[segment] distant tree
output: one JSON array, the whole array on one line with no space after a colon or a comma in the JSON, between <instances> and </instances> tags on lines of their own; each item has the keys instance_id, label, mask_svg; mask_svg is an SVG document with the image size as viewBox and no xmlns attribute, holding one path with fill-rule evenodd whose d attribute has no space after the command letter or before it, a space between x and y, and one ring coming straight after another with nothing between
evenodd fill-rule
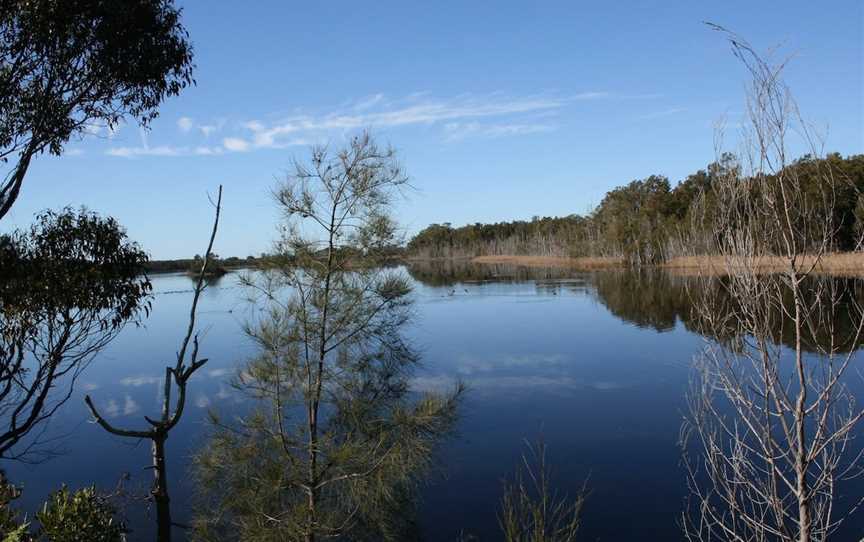
<instances>
[{"instance_id":1,"label":"distant tree","mask_svg":"<svg viewBox=\"0 0 864 542\"><path fill-rule=\"evenodd\" d=\"M145 126L157 115L157 108L165 97L175 95L192 82L192 51L186 31L180 22L180 13L171 0L7 0L0 3L0 159L11 167L0 183L0 220L7 214L18 196L32 159L44 151L60 156L67 141L96 127L115 128L124 118L133 118Z\"/></svg>"},{"instance_id":2,"label":"distant tree","mask_svg":"<svg viewBox=\"0 0 864 542\"><path fill-rule=\"evenodd\" d=\"M279 205L287 219L280 243L261 274L245 278L247 286L260 295L263 318L247 329L260 353L242 368L236 385L260 402L260 409L234 423L217 422L214 435L198 456L197 469L205 500L196 523L199 538L219 540L315 540L337 537L355 540L410 539L411 509L416 500L413 490L430 463L434 446L452 429L460 393L411 396L408 379L419 358L401 334L410 314L410 287L403 273L374 266L392 243L396 229L388 214L391 200L407 182L392 150L379 148L367 134L353 138L347 148L333 154L325 148L314 148L309 163L296 162L294 172L276 192Z\"/></svg>"},{"instance_id":3,"label":"distant tree","mask_svg":"<svg viewBox=\"0 0 864 542\"><path fill-rule=\"evenodd\" d=\"M113 339L128 322L137 322L140 315L149 311L150 282L142 272L148 257L136 244L128 241L125 232L114 219L101 217L90 212L66 210L42 213L30 229L0 236L0 384L0 458L23 457L36 450L38 439L32 439L19 450L15 447L42 422L46 420L69 398L75 381L96 354Z\"/></svg>"},{"instance_id":4,"label":"distant tree","mask_svg":"<svg viewBox=\"0 0 864 542\"><path fill-rule=\"evenodd\" d=\"M719 178L739 174L737 157L726 151L704 169L690 175L673 187L666 177L655 175L614 188L608 192L597 207L584 216L547 217L533 216L530 221L520 220L490 224L475 223L453 228L450 223L432 224L417 233L407 244L407 255L412 259L470 258L487 255L593 256L621 258L634 265L655 265L679 256L703 255L710 253L718 204L714 185ZM834 228L830 246L833 251L864 249L864 155L844 157L832 153L824 157L804 156L786 165L784 173L800 178L802 192L814 208L820 206L819 172L829 167L834 173L836 194L832 215L816 217L816 221L830 221ZM766 186L776 186L778 174ZM758 197L754 191L746 197Z\"/></svg>"}]
</instances>

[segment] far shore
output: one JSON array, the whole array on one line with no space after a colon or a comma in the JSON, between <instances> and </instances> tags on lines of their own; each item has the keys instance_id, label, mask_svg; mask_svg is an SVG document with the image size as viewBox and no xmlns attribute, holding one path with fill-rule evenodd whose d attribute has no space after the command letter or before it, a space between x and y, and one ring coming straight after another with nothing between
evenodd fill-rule
<instances>
[{"instance_id":1,"label":"far shore","mask_svg":"<svg viewBox=\"0 0 864 542\"><path fill-rule=\"evenodd\" d=\"M511 255L497 255L495 256L480 256L472 258L470 262L481 264L497 264L518 265L528 267L562 267L585 270L591 270L623 267L627 265L621 257L580 257L576 258L551 256Z\"/></svg>"},{"instance_id":2,"label":"far shore","mask_svg":"<svg viewBox=\"0 0 864 542\"><path fill-rule=\"evenodd\" d=\"M473 263L484 264L503 264L530 267L551 267L570 268L576 270L590 270L623 268L628 266L621 257L568 257L516 255L477 256L469 260ZM678 274L694 274L706 272L713 274L725 272L729 267L739 265L735 262L726 262L723 256L695 256L677 257L655 267L667 269ZM864 277L864 253L858 252L825 254L814 268L815 272L829 275L855 277ZM755 266L758 271L768 273L781 272L787 269L788 263L780 257L763 257L747 264ZM804 269L814 264L815 255L802 255L799 263Z\"/></svg>"}]
</instances>

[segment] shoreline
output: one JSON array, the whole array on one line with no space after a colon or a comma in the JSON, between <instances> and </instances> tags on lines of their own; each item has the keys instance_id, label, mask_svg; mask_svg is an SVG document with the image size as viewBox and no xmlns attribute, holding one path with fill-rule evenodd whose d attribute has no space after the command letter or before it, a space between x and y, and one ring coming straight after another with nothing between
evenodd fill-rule
<instances>
[{"instance_id":1,"label":"shoreline","mask_svg":"<svg viewBox=\"0 0 864 542\"><path fill-rule=\"evenodd\" d=\"M622 258L614 257L583 257L577 258L554 256L507 255L506 255L480 256L467 259L473 263L489 265L497 264L518 265L528 267L560 267L584 270L591 270L615 268L623 268L627 266Z\"/></svg>"},{"instance_id":2,"label":"shoreline","mask_svg":"<svg viewBox=\"0 0 864 542\"><path fill-rule=\"evenodd\" d=\"M541 267L566 268L586 271L608 269L624 269L630 267L621 257L581 257L577 258L554 256L508 255L496 255L459 258L446 258L427 260L418 259L413 261L462 261L484 265L514 265L526 267ZM723 256L712 256L687 256L675 257L664 263L646 266L652 268L664 269L676 274L691 275L707 272L711 274L723 274L728 269ZM819 264L814 267L814 273L843 277L864 277L864 252L846 252L844 253L828 253L822 256ZM758 272L771 273L781 272L787 269L787 262L779 257L764 257L752 263ZM801 255L802 265L808 266L813 264L815 256L809 255Z\"/></svg>"}]
</instances>

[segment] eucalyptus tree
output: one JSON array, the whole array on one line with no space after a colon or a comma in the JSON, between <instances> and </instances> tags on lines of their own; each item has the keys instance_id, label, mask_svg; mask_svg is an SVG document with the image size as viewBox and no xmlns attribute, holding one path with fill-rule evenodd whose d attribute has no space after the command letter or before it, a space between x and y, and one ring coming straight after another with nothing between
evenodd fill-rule
<instances>
[{"instance_id":1,"label":"eucalyptus tree","mask_svg":"<svg viewBox=\"0 0 864 542\"><path fill-rule=\"evenodd\" d=\"M274 193L285 219L275 251L259 274L248 276L245 283L257 296L261 317L248 325L248 333L259 353L242 367L235 384L258 402L256 411L233 422L216 419L212 438L198 457L198 471L205 500L196 526L199 538L225 540L313 540L336 537L377 540L406 538L415 499L413 489L432 462L434 445L453 428L461 388L446 394L413 394L408 384L419 357L402 333L411 315L411 288L403 271L378 267L396 239L397 229L389 215L392 203L408 183L392 149L379 147L367 133L352 138L345 148L334 153L328 147L314 147L308 162L295 161L292 171Z\"/></svg>"},{"instance_id":2,"label":"eucalyptus tree","mask_svg":"<svg viewBox=\"0 0 864 542\"><path fill-rule=\"evenodd\" d=\"M205 288L212 256L212 249L218 229L221 211L222 189L220 185L215 205L215 216L206 251L203 258L199 260L197 279L193 292L188 322L173 364L166 367L163 385L162 406L159 418L144 417L148 427L144 429L129 429L116 427L100 414L89 395L85 396L85 402L96 422L109 433L121 437L150 440L152 452L152 469L154 478L151 496L156 508L157 542L169 542L172 537L172 528L176 525L171 514L166 454L166 443L171 431L180 422L185 408L188 382L195 372L205 365L208 359L199 357L199 335L196 329L197 308L200 297ZM177 390L177 398L172 400L172 390L175 386Z\"/></svg>"},{"instance_id":3,"label":"eucalyptus tree","mask_svg":"<svg viewBox=\"0 0 864 542\"><path fill-rule=\"evenodd\" d=\"M704 278L725 290L723 308L710 297L696 297L698 320L706 335L716 338L697 359L688 415L682 434L691 496L681 522L688 541L806 542L827 540L860 503L855 496L842 498L842 483L860 470L861 448L854 440L864 412L848 385L864 322L858 293L843 287L849 284L818 275L824 255L835 246L840 225L834 218L841 186L829 160L813 161L808 168L790 167L789 149L793 135L801 136L814 157L821 152L820 144L802 118L782 76L785 63L773 64L761 58L745 40L716 27L727 34L736 57L743 62L751 78L747 103L749 125L743 134L739 162L716 177L711 188L716 207L709 217L714 231L713 246L722 258L723 276ZM851 322L842 334L834 327L839 315ZM782 262L781 272L768 273L765 262Z\"/></svg>"},{"instance_id":4,"label":"eucalyptus tree","mask_svg":"<svg viewBox=\"0 0 864 542\"><path fill-rule=\"evenodd\" d=\"M136 322L149 311L150 283L143 271L148 257L136 244L128 241L125 232L115 220L87 212L67 210L42 213L29 229L0 236L0 457L37 460L50 450L40 447L39 429L71 395L75 381L97 353L113 339L128 322Z\"/></svg>"},{"instance_id":5,"label":"eucalyptus tree","mask_svg":"<svg viewBox=\"0 0 864 542\"><path fill-rule=\"evenodd\" d=\"M181 11L168 0L3 0L0 4L0 159L9 166L0 183L0 220L7 214L19 194L32 159L44 151L59 156L68 141L95 129L113 129L125 119L134 119L145 126L155 117L162 101L192 83L192 49L180 20Z\"/></svg>"}]
</instances>

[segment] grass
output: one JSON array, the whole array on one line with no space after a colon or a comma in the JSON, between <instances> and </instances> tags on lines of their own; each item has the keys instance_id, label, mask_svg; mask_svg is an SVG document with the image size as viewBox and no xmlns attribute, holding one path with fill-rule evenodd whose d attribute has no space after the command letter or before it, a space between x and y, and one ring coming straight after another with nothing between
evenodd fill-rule
<instances>
[{"instance_id":1,"label":"grass","mask_svg":"<svg viewBox=\"0 0 864 542\"><path fill-rule=\"evenodd\" d=\"M547 256L515 255L498 255L496 256L481 256L471 259L472 263L485 264L505 264L529 267L553 267L586 270L617 268L627 266L621 257L582 257L578 258ZM857 277L864 277L864 252L845 252L824 254L815 269L817 273L836 276ZM722 274L728 272L728 266L723 256L717 255L709 256L687 256L674 258L658 266L680 274L711 273ZM775 256L767 256L754 261L756 271L768 273L786 271L788 263L785 259ZM802 255L798 263L799 268L807 269L815 260L815 255Z\"/></svg>"},{"instance_id":2,"label":"grass","mask_svg":"<svg viewBox=\"0 0 864 542\"><path fill-rule=\"evenodd\" d=\"M845 252L843 253L830 253L823 255L814 270L818 273L839 276L864 276L864 253L858 252ZM734 261L727 263L723 256L716 255L712 256L690 256L674 258L660 266L684 274L700 271L723 273L736 266ZM757 259L752 264L756 271L768 273L784 271L788 269L788 263L784 258L776 256L766 256ZM800 258L798 264L799 269L808 269L815 261L816 256L804 254Z\"/></svg>"}]
</instances>

